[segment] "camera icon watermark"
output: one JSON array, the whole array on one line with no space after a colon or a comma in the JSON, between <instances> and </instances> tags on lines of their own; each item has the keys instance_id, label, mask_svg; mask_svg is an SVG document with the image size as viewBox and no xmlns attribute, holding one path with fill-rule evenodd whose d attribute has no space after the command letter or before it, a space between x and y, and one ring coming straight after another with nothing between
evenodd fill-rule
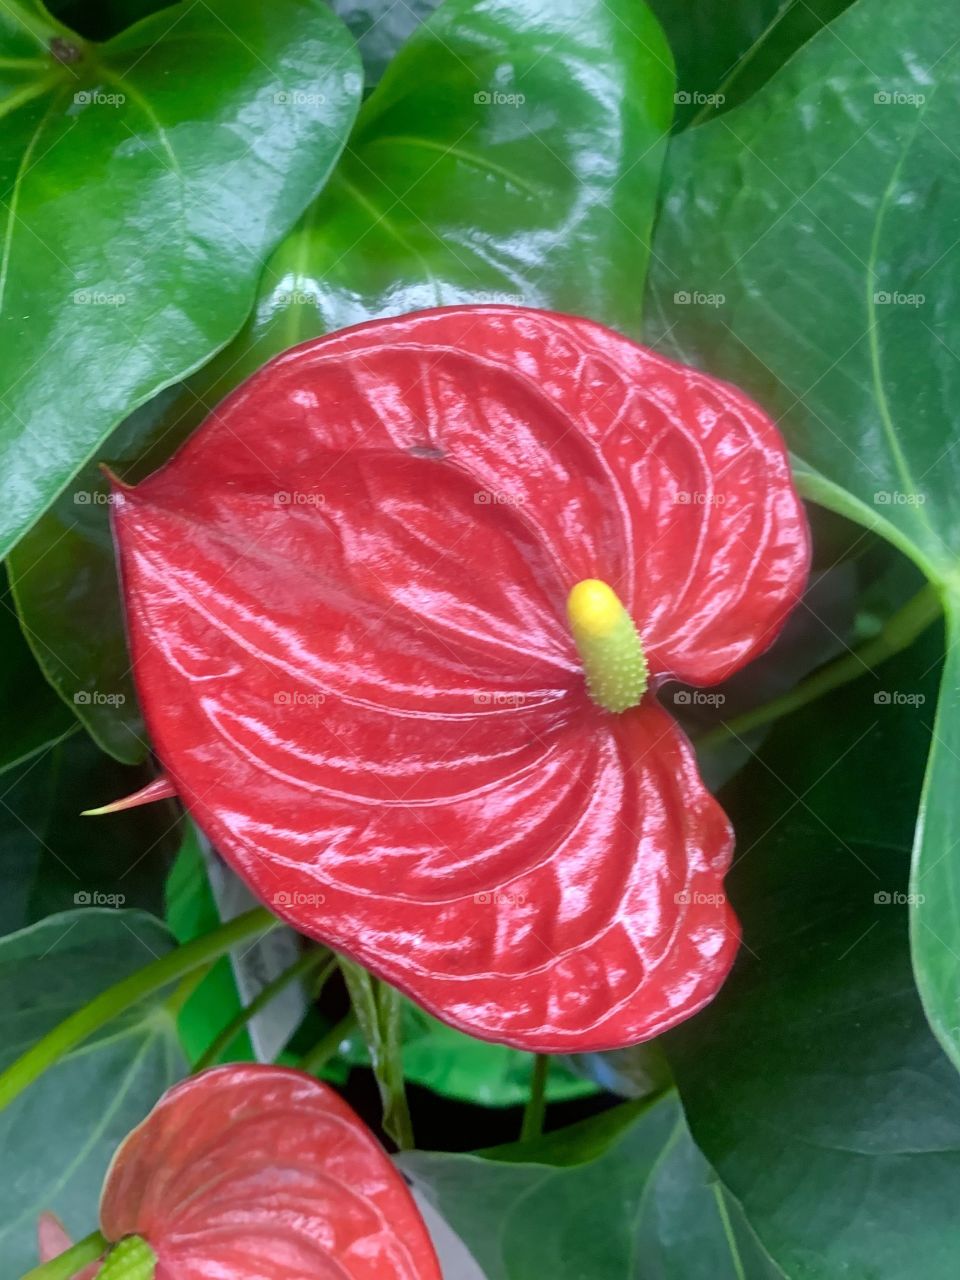
<instances>
[{"instance_id":1,"label":"camera icon watermark","mask_svg":"<svg viewBox=\"0 0 960 1280\"><path fill-rule=\"evenodd\" d=\"M126 895L119 893L105 893L98 890L81 890L74 893L73 900L75 906L88 906L114 908L121 908L126 902Z\"/></svg>"}]
</instances>

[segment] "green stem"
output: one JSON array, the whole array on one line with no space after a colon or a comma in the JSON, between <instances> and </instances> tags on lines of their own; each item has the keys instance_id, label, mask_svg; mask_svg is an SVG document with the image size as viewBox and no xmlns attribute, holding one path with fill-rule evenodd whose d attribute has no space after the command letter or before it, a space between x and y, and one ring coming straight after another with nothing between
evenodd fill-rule
<instances>
[{"instance_id":1,"label":"green stem","mask_svg":"<svg viewBox=\"0 0 960 1280\"><path fill-rule=\"evenodd\" d=\"M169 986L197 968L227 953L235 946L265 933L279 925L280 921L264 908L255 908L151 963L108 989L70 1016L39 1040L0 1075L0 1111L4 1108L29 1085L80 1043L124 1012L147 997Z\"/></svg>"},{"instance_id":2,"label":"green stem","mask_svg":"<svg viewBox=\"0 0 960 1280\"><path fill-rule=\"evenodd\" d=\"M857 650L847 654L817 671L786 694L726 722L696 739L697 750L708 750L723 743L729 736L740 736L774 721L804 706L840 686L873 672L874 667L910 646L942 614L942 603L935 587L928 583L913 598L888 620L880 634Z\"/></svg>"},{"instance_id":3,"label":"green stem","mask_svg":"<svg viewBox=\"0 0 960 1280\"><path fill-rule=\"evenodd\" d=\"M99 1231L95 1231L55 1258L31 1270L24 1276L22 1280L70 1280L85 1266L100 1259L110 1246L108 1241Z\"/></svg>"},{"instance_id":4,"label":"green stem","mask_svg":"<svg viewBox=\"0 0 960 1280\"><path fill-rule=\"evenodd\" d=\"M303 1056L297 1065L299 1070L311 1074L317 1074L335 1053L344 1039L354 1031L357 1025L356 1013L352 1010L323 1036L314 1047Z\"/></svg>"},{"instance_id":5,"label":"green stem","mask_svg":"<svg viewBox=\"0 0 960 1280\"><path fill-rule=\"evenodd\" d=\"M249 1004L240 1010L220 1032L198 1060L194 1068L194 1073L200 1072L217 1062L222 1053L229 1048L235 1038L252 1019L295 980L322 965L321 984L336 966L336 959L324 948L318 948L305 953L291 966L267 984Z\"/></svg>"},{"instance_id":6,"label":"green stem","mask_svg":"<svg viewBox=\"0 0 960 1280\"><path fill-rule=\"evenodd\" d=\"M536 1054L533 1065L530 1092L523 1116L520 1141L532 1140L542 1134L546 1110L546 1085L550 1063L549 1056L545 1054Z\"/></svg>"}]
</instances>

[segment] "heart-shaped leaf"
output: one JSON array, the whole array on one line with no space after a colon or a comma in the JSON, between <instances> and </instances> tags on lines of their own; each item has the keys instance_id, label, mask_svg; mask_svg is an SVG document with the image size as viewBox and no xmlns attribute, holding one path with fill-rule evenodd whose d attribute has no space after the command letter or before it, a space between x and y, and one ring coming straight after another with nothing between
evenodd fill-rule
<instances>
[{"instance_id":1,"label":"heart-shaped leaf","mask_svg":"<svg viewBox=\"0 0 960 1280\"><path fill-rule=\"evenodd\" d=\"M875 682L863 679L784 722L753 765L723 794L739 829L741 860L730 879L730 892L743 917L745 945L733 975L710 1010L664 1040L694 1137L742 1206L762 1241L788 1276L812 1280L881 1276L886 1280L953 1280L960 1243L956 1206L960 1191L960 1081L930 1031L911 980L906 911L910 843L930 725L929 703L936 687L940 637L935 630L880 672L883 687L901 698L875 701Z\"/></svg>"},{"instance_id":2,"label":"heart-shaped leaf","mask_svg":"<svg viewBox=\"0 0 960 1280\"><path fill-rule=\"evenodd\" d=\"M100 1184L117 1145L185 1068L177 1044L175 1021L158 997L139 1005L57 1063L0 1114L0 1197L4 1206L0 1231L0 1250L6 1275L18 1277L36 1264L36 1223L41 1211L54 1210L74 1237L85 1237L95 1225ZM103 910L90 907L50 917L32 927L0 940L0 1068L6 1065L68 1015L102 991L171 948L172 938L158 921L140 912Z\"/></svg>"},{"instance_id":3,"label":"heart-shaped leaf","mask_svg":"<svg viewBox=\"0 0 960 1280\"><path fill-rule=\"evenodd\" d=\"M268 9L249 1L213 0L156 14L101 45L87 44L33 6L6 4L0 26L0 86L5 114L0 190L5 208L0 244L0 551L4 554L41 514L125 414L207 358L232 336L248 311L263 256L319 190L347 135L361 90L356 55L348 33L320 0L279 0Z\"/></svg>"},{"instance_id":4,"label":"heart-shaped leaf","mask_svg":"<svg viewBox=\"0 0 960 1280\"><path fill-rule=\"evenodd\" d=\"M406 1153L397 1162L458 1234L482 1268L487 1280L533 1280L548 1274L556 1280L636 1280L660 1280L679 1275L685 1280L773 1280L780 1275L761 1249L735 1201L722 1188L691 1139L675 1096L668 1095L641 1112L629 1106L622 1109L623 1121L611 1126L609 1113L533 1143L493 1149L485 1156Z\"/></svg>"},{"instance_id":5,"label":"heart-shaped leaf","mask_svg":"<svg viewBox=\"0 0 960 1280\"><path fill-rule=\"evenodd\" d=\"M955 405L960 393L960 257L956 229L960 171L954 136L960 101L960 12L951 0L933 0L921 21L898 0L860 0L798 54L765 88L741 108L678 139L672 160L652 279L657 341L752 389L780 421L794 452L800 487L808 496L878 531L913 558L943 594L950 619L950 656L916 838L912 935L916 976L931 1025L960 1067L960 858L960 801L953 772L960 741L956 637L960 613L960 451L956 447Z\"/></svg>"}]
</instances>

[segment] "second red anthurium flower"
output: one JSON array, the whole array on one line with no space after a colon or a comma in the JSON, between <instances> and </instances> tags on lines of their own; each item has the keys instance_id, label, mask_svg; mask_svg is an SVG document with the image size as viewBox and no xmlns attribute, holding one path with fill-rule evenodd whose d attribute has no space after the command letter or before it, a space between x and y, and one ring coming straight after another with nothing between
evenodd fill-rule
<instances>
[{"instance_id":1,"label":"second red anthurium flower","mask_svg":"<svg viewBox=\"0 0 960 1280\"><path fill-rule=\"evenodd\" d=\"M733 387L654 354L589 321L514 307L457 307L373 322L303 345L274 360L225 401L171 463L136 488L119 487L114 513L136 676L157 755L188 810L259 897L298 929L354 957L443 1019L476 1035L539 1051L607 1049L651 1037L689 1016L714 996L736 954L739 928L721 890L733 843L728 821L701 782L690 746L654 692L669 677L704 686L724 679L768 646L804 588L809 558L806 522L778 432L758 408Z\"/></svg>"}]
</instances>

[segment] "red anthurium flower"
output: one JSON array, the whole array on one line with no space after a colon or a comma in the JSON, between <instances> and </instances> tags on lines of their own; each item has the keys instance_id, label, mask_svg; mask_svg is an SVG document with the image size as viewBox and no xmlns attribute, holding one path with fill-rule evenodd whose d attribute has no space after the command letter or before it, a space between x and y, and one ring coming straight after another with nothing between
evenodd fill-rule
<instances>
[{"instance_id":1,"label":"red anthurium flower","mask_svg":"<svg viewBox=\"0 0 960 1280\"><path fill-rule=\"evenodd\" d=\"M300 930L350 954L445 1020L478 1035L541 1051L605 1049L659 1034L711 999L733 961L739 930L721 890L733 843L726 818L701 783L688 742L654 695L668 677L701 685L723 680L769 644L803 589L808 565L808 534L781 440L771 422L736 389L637 346L589 321L514 307L461 307L369 323L304 345L271 362L223 403L172 462L135 489L119 487L114 515L138 685L158 756L186 806L260 898Z\"/></svg>"},{"instance_id":2,"label":"red anthurium flower","mask_svg":"<svg viewBox=\"0 0 960 1280\"><path fill-rule=\"evenodd\" d=\"M131 1257L146 1257L146 1267L133 1274L148 1274L152 1254L155 1280L441 1280L440 1269L428 1233L404 1181L372 1135L338 1095L314 1078L293 1070L261 1065L233 1065L205 1071L168 1091L145 1120L119 1147L107 1176L101 1200L101 1229L109 1241L126 1240Z\"/></svg>"}]
</instances>

